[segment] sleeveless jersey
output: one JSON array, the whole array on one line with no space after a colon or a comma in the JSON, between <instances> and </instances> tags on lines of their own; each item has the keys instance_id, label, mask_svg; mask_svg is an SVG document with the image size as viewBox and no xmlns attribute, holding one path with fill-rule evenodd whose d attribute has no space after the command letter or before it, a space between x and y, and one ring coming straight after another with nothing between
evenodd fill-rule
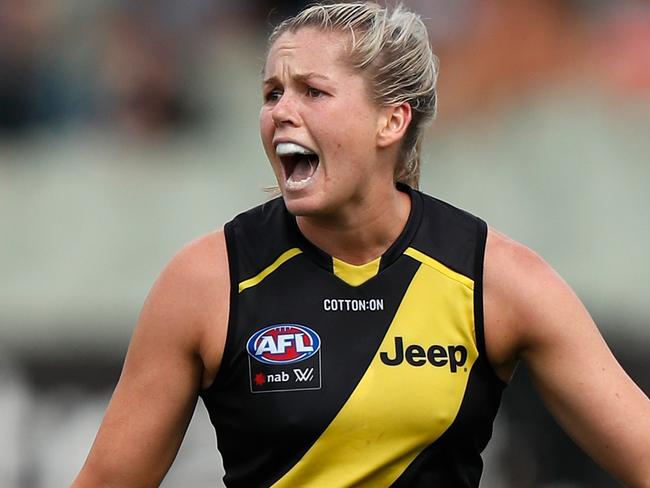
<instances>
[{"instance_id":1,"label":"sleeveless jersey","mask_svg":"<svg viewBox=\"0 0 650 488\"><path fill-rule=\"evenodd\" d=\"M490 437L503 386L486 359L483 331L482 278L487 226L482 220L425 194L400 186L411 197L411 212L403 232L382 257L357 267L333 258L307 241L280 197L238 216L224 227L231 280L230 314L223 361L214 383L201 394L215 428L225 470L224 483L229 487L385 487L478 487L482 466L480 454Z\"/></svg>"}]
</instances>

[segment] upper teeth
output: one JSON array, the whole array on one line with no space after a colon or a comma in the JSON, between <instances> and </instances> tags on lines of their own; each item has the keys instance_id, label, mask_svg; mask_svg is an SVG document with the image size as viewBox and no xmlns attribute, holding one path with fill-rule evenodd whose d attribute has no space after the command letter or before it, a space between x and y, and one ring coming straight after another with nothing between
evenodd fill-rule
<instances>
[{"instance_id":1,"label":"upper teeth","mask_svg":"<svg viewBox=\"0 0 650 488\"><path fill-rule=\"evenodd\" d=\"M298 144L294 143L279 143L276 147L276 153L280 156L284 156L294 154L304 154L302 155L316 154L312 150Z\"/></svg>"}]
</instances>

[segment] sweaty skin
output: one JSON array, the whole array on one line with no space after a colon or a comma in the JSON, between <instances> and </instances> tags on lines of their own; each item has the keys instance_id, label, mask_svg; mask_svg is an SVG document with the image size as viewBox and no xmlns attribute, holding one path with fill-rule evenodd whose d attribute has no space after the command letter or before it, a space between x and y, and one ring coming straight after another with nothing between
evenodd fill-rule
<instances>
[{"instance_id":1,"label":"sweaty skin","mask_svg":"<svg viewBox=\"0 0 650 488\"><path fill-rule=\"evenodd\" d=\"M393 172L400 153L399 147L412 116L408 104L377 108L368 95L366 81L343 63L345 35L304 28L294 34L284 33L271 47L264 72L264 104L260 114L261 139L288 208L296 215L302 234L327 253L351 264L362 264L381 256L404 228L410 209L410 199L394 187ZM486 249L484 275L485 336L488 358L501 380L508 381L519 359L525 362L546 405L564 428L598 463L632 488L650 488L650 401L623 371L604 342L587 311L567 285L542 259L525 247L490 229ZM223 232L218 230L188 245L175 256L160 275L146 301L134 332L121 376L86 463L72 487L157 487L174 459L194 409L199 389L210 386L219 368L227 331L230 286L227 256ZM287 189L285 169L275 151L277 142L295 142L316 151L320 161L314 178L301 189Z\"/></svg>"}]
</instances>

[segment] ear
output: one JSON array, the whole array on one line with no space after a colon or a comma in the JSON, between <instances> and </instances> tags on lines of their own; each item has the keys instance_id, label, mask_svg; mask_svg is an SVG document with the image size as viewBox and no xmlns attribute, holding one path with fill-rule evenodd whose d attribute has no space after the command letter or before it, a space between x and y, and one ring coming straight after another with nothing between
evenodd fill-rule
<instances>
[{"instance_id":1,"label":"ear","mask_svg":"<svg viewBox=\"0 0 650 488\"><path fill-rule=\"evenodd\" d=\"M389 106L382 109L382 113L379 120L379 125L377 135L377 143L379 147L386 148L401 140L404 136L410 124L412 117L412 110L409 103L405 102L398 105Z\"/></svg>"}]
</instances>

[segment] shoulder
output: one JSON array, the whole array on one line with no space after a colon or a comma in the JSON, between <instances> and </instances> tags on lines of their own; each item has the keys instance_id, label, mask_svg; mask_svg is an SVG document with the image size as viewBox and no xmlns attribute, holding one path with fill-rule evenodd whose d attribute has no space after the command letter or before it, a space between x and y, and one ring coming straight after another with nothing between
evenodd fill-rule
<instances>
[{"instance_id":1,"label":"shoulder","mask_svg":"<svg viewBox=\"0 0 650 488\"><path fill-rule=\"evenodd\" d=\"M533 250L490 227L486 245L484 265L483 301L484 305L486 346L490 360L502 379L507 379L514 368L514 364L530 349L545 341L552 341L566 324L567 318L573 315L584 315L584 308L572 290L552 267Z\"/></svg>"},{"instance_id":2,"label":"shoulder","mask_svg":"<svg viewBox=\"0 0 650 488\"><path fill-rule=\"evenodd\" d=\"M248 232L256 232L266 225L272 225L283 219L285 214L286 210L282 197L278 196L236 215L231 221L226 224L225 229L226 235L230 234L238 230L243 229Z\"/></svg>"},{"instance_id":3,"label":"shoulder","mask_svg":"<svg viewBox=\"0 0 650 488\"><path fill-rule=\"evenodd\" d=\"M411 220L418 223L412 228L417 229L412 239L412 245L417 249L432 257L454 270L476 281L481 270L486 236L487 226L483 220L468 212L436 198L412 189L412 198L413 202Z\"/></svg>"},{"instance_id":4,"label":"shoulder","mask_svg":"<svg viewBox=\"0 0 650 488\"><path fill-rule=\"evenodd\" d=\"M218 230L192 241L179 250L166 265L155 284L153 289L168 292L173 292L179 295L196 296L196 292L209 291L224 285L228 286L228 278L227 253L223 230Z\"/></svg>"},{"instance_id":5,"label":"shoulder","mask_svg":"<svg viewBox=\"0 0 650 488\"><path fill-rule=\"evenodd\" d=\"M477 222L484 222L479 217L465 210L450 203L418 190L410 189L411 198L418 198L422 203L424 214L429 219L440 219L445 225L458 226L467 226L473 229Z\"/></svg>"},{"instance_id":6,"label":"shoulder","mask_svg":"<svg viewBox=\"0 0 650 488\"><path fill-rule=\"evenodd\" d=\"M195 351L206 347L206 337L210 329L225 329L227 325L228 301L230 287L227 254L223 230L219 230L192 241L175 254L165 267L154 284L144 305L139 322L139 327L155 327L161 333L177 339Z\"/></svg>"},{"instance_id":7,"label":"shoulder","mask_svg":"<svg viewBox=\"0 0 650 488\"><path fill-rule=\"evenodd\" d=\"M520 298L535 289L541 290L544 286L558 284L560 279L553 269L535 252L526 246L491 228L489 228L485 254L484 280L493 290L513 300Z\"/></svg>"},{"instance_id":8,"label":"shoulder","mask_svg":"<svg viewBox=\"0 0 650 488\"><path fill-rule=\"evenodd\" d=\"M576 296L556 271L538 254L526 246L493 229L489 229L485 255L484 276L484 286L492 298L496 299L501 307L520 325L526 324L529 326L535 322L535 314L551 312L546 307L558 308L567 302L575 303Z\"/></svg>"},{"instance_id":9,"label":"shoulder","mask_svg":"<svg viewBox=\"0 0 650 488\"><path fill-rule=\"evenodd\" d=\"M271 238L277 235L286 233L287 219L288 212L281 197L277 197L237 215L223 227L226 241L229 251L233 252L242 247L246 247L251 246L257 249L261 247L261 243L267 244Z\"/></svg>"},{"instance_id":10,"label":"shoulder","mask_svg":"<svg viewBox=\"0 0 650 488\"><path fill-rule=\"evenodd\" d=\"M298 228L294 216L289 213L281 197L277 197L238 215L224 226L224 230L231 274L231 282L235 284L258 274L272 263L288 250L305 244L304 238Z\"/></svg>"}]
</instances>

